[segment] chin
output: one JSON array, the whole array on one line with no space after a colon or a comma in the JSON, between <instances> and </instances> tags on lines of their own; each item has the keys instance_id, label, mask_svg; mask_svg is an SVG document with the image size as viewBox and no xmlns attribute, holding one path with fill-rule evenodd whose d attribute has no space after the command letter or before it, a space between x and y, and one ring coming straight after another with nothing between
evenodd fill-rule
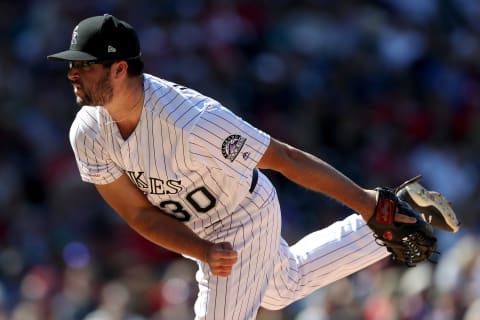
<instances>
[{"instance_id":1,"label":"chin","mask_svg":"<svg viewBox=\"0 0 480 320\"><path fill-rule=\"evenodd\" d=\"M76 99L76 103L78 107L82 107L86 105L84 101L81 99Z\"/></svg>"},{"instance_id":2,"label":"chin","mask_svg":"<svg viewBox=\"0 0 480 320\"><path fill-rule=\"evenodd\" d=\"M76 96L76 103L79 107L83 107L83 106L87 105L86 100L81 97L77 95Z\"/></svg>"}]
</instances>

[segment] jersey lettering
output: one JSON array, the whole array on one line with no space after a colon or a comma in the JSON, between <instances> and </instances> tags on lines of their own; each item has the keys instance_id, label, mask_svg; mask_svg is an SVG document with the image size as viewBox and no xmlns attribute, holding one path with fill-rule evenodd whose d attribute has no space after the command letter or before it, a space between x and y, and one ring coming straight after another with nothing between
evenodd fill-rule
<instances>
[{"instance_id":1,"label":"jersey lettering","mask_svg":"<svg viewBox=\"0 0 480 320\"><path fill-rule=\"evenodd\" d=\"M142 179L144 172L139 172L127 171L127 173L130 178L140 189L144 189L148 188L148 183Z\"/></svg>"},{"instance_id":2,"label":"jersey lettering","mask_svg":"<svg viewBox=\"0 0 480 320\"><path fill-rule=\"evenodd\" d=\"M166 191L167 194L176 194L180 192L183 188L181 185L181 181L179 180L167 180L166 183L167 188Z\"/></svg>"},{"instance_id":3,"label":"jersey lettering","mask_svg":"<svg viewBox=\"0 0 480 320\"><path fill-rule=\"evenodd\" d=\"M149 178L150 182L150 193L153 194L165 194L164 185L164 180L159 179L155 178Z\"/></svg>"},{"instance_id":4,"label":"jersey lettering","mask_svg":"<svg viewBox=\"0 0 480 320\"><path fill-rule=\"evenodd\" d=\"M177 84L173 84L173 87L177 88L181 90L187 90L188 88L184 86Z\"/></svg>"},{"instance_id":5,"label":"jersey lettering","mask_svg":"<svg viewBox=\"0 0 480 320\"><path fill-rule=\"evenodd\" d=\"M144 172L139 172L127 171L127 173L133 183L140 189L144 191L148 190L150 194L158 195L171 194L177 194L184 189L181 184L181 180L177 180L169 179L166 180L152 177L148 178L148 182L144 176Z\"/></svg>"},{"instance_id":6,"label":"jersey lettering","mask_svg":"<svg viewBox=\"0 0 480 320\"><path fill-rule=\"evenodd\" d=\"M190 220L191 214L184 210L182 205L178 201L170 200L165 200L167 201L162 201L158 206L164 209L170 209L166 211L178 220L185 222Z\"/></svg>"},{"instance_id":7,"label":"jersey lettering","mask_svg":"<svg viewBox=\"0 0 480 320\"><path fill-rule=\"evenodd\" d=\"M206 188L202 186L194 190L187 194L186 199L198 212L203 213L207 212L215 206L216 200L212 194Z\"/></svg>"},{"instance_id":8,"label":"jersey lettering","mask_svg":"<svg viewBox=\"0 0 480 320\"><path fill-rule=\"evenodd\" d=\"M150 193L153 194L161 195L166 194L177 194L183 189L181 185L181 181L179 180L164 180L156 178L149 178L150 182Z\"/></svg>"},{"instance_id":9,"label":"jersey lettering","mask_svg":"<svg viewBox=\"0 0 480 320\"><path fill-rule=\"evenodd\" d=\"M208 190L208 189L202 186L202 187L197 188L188 193L185 199L193 206L198 213L205 213L214 208L216 204L216 200L214 196ZM160 203L159 207L166 210L169 213L175 218L180 221L185 222L189 221L191 217L190 213L184 209L183 205L179 201L171 200L165 200Z\"/></svg>"}]
</instances>

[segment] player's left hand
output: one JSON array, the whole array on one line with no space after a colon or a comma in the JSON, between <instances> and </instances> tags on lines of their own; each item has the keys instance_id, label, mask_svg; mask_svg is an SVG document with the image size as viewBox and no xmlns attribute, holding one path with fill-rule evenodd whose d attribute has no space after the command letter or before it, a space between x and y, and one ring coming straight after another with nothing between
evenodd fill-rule
<instances>
[{"instance_id":1,"label":"player's left hand","mask_svg":"<svg viewBox=\"0 0 480 320\"><path fill-rule=\"evenodd\" d=\"M385 246L392 255L393 259L404 263L409 267L413 266L417 263L427 260L436 252L437 244L437 239L434 234L432 226L423 220L418 212L411 208L409 204L401 199L390 189L380 187L376 189L378 193L377 203L373 215L368 221L368 225L372 230L377 241L381 245Z\"/></svg>"},{"instance_id":2,"label":"player's left hand","mask_svg":"<svg viewBox=\"0 0 480 320\"><path fill-rule=\"evenodd\" d=\"M400 213L396 213L394 217L394 221L400 223L413 224L417 222L417 218L410 216L405 215Z\"/></svg>"},{"instance_id":3,"label":"player's left hand","mask_svg":"<svg viewBox=\"0 0 480 320\"><path fill-rule=\"evenodd\" d=\"M233 266L237 261L238 255L229 242L222 242L220 243L215 243L210 246L207 256L207 262L210 268L213 275L226 277L230 275Z\"/></svg>"}]
</instances>

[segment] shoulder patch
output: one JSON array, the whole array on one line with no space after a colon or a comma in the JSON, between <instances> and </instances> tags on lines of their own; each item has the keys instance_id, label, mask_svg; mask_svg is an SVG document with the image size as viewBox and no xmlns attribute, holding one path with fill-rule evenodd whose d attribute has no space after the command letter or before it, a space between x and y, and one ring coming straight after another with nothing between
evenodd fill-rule
<instances>
[{"instance_id":1,"label":"shoulder patch","mask_svg":"<svg viewBox=\"0 0 480 320\"><path fill-rule=\"evenodd\" d=\"M224 157L232 162L234 161L240 152L246 141L246 138L243 137L239 135L230 135L223 141L221 149Z\"/></svg>"}]
</instances>

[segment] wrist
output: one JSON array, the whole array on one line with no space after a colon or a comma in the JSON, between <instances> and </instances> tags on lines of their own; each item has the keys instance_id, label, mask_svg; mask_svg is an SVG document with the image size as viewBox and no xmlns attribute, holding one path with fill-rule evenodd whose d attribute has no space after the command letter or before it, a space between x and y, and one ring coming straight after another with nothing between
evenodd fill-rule
<instances>
[{"instance_id":1,"label":"wrist","mask_svg":"<svg viewBox=\"0 0 480 320\"><path fill-rule=\"evenodd\" d=\"M214 244L214 243L207 240L203 240L202 238L202 243L200 247L200 250L199 255L197 258L203 262L208 263L209 261L210 254L211 248Z\"/></svg>"},{"instance_id":2,"label":"wrist","mask_svg":"<svg viewBox=\"0 0 480 320\"><path fill-rule=\"evenodd\" d=\"M367 223L370 220L374 213L377 201L378 196L378 192L375 190L366 189L364 190L365 194L363 204L363 209L358 212Z\"/></svg>"}]
</instances>

